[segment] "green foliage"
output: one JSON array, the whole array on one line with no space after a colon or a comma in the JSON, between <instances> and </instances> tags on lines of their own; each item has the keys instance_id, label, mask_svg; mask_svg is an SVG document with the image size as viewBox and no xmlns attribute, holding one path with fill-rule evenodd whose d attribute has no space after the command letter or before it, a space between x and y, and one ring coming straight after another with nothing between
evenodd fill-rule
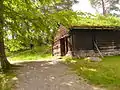
<instances>
[{"instance_id":1,"label":"green foliage","mask_svg":"<svg viewBox=\"0 0 120 90\"><path fill-rule=\"evenodd\" d=\"M62 10L64 9L58 11L59 7L58 9L50 8L53 7L57 7L58 4L62 3L66 3L71 2L71 5L73 1L67 1L61 2L61 0L34 0L12 0L14 1L8 0L4 0L4 4L3 2L5 8L4 9L4 34L6 39L7 39L9 38L7 37L11 35L15 37L18 42L16 43L20 44L16 46L11 50L12 52L14 48L16 52L17 48L16 47L20 46L20 50L21 49L20 42L21 44L21 42L25 44L25 43L29 44L31 40L34 41L39 41L42 43L51 43L51 42L53 38L54 32L57 30L58 24L68 25L71 20L71 16L70 15L74 14L72 10L68 10L69 8L65 10ZM16 40L10 41L9 40L7 41L10 42L10 43L9 47L7 42L7 45L9 49L13 44L14 47L14 44L12 42ZM64 6L61 5L62 8L64 8L65 4ZM66 6L68 5L69 6L67 3ZM12 39L14 39L13 37Z\"/></svg>"},{"instance_id":2,"label":"green foliage","mask_svg":"<svg viewBox=\"0 0 120 90\"><path fill-rule=\"evenodd\" d=\"M12 39L13 40L10 40L5 43L7 48L8 48L9 51L16 51L24 49L25 48L21 45L20 41Z\"/></svg>"},{"instance_id":3,"label":"green foliage","mask_svg":"<svg viewBox=\"0 0 120 90\"><path fill-rule=\"evenodd\" d=\"M87 13L78 12L77 14L78 14L77 18L72 20L74 21L70 24L73 26L120 26L120 18L113 16L110 15L106 16L98 15L94 15Z\"/></svg>"},{"instance_id":4,"label":"green foliage","mask_svg":"<svg viewBox=\"0 0 120 90\"><path fill-rule=\"evenodd\" d=\"M46 13L44 16L43 14L39 12L41 16L35 16L36 19L31 21L30 19L30 21L26 19L25 22L21 21L20 22L21 26L22 24L22 27L20 26L20 31L19 28L17 29L18 31L14 31L14 30L6 32L6 38L10 35L14 36L16 38L12 40L6 39L6 45L10 50L11 51L15 51L26 48L30 43L32 40L32 43L40 45L43 44L51 44L52 41L55 33L57 29L59 23L67 27L74 26L120 26L120 18L108 15L108 16L97 15L93 15L89 13L75 12L74 12L70 10L62 10L62 11L51 13ZM15 45L14 41L15 42L17 42L15 43L19 45ZM33 17L31 18L34 18L34 14ZM40 22L42 23L37 23Z\"/></svg>"},{"instance_id":5,"label":"green foliage","mask_svg":"<svg viewBox=\"0 0 120 90\"><path fill-rule=\"evenodd\" d=\"M105 57L103 61L101 62L89 62L82 59L83 60L75 59L76 63L69 63L70 67L80 76L81 76L87 80L88 82L93 84L96 85L107 88L111 90L119 90L120 88L120 68L119 66L120 62L119 58L120 60L120 56L113 56L109 57Z\"/></svg>"},{"instance_id":6,"label":"green foliage","mask_svg":"<svg viewBox=\"0 0 120 90\"><path fill-rule=\"evenodd\" d=\"M19 51L11 53L12 52L7 53L7 56L11 56L7 59L12 60L47 60L48 58L48 61L51 57L52 59L51 50L50 46L36 46L31 50L29 50Z\"/></svg>"}]
</instances>

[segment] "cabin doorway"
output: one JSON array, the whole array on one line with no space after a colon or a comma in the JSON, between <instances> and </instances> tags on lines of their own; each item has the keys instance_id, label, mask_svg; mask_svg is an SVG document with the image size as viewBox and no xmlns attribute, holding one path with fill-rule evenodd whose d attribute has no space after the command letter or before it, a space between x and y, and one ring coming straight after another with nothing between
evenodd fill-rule
<instances>
[{"instance_id":1,"label":"cabin doorway","mask_svg":"<svg viewBox=\"0 0 120 90\"><path fill-rule=\"evenodd\" d=\"M61 56L65 56L67 54L68 50L68 38L66 37L61 39L60 40L60 46L61 52Z\"/></svg>"}]
</instances>

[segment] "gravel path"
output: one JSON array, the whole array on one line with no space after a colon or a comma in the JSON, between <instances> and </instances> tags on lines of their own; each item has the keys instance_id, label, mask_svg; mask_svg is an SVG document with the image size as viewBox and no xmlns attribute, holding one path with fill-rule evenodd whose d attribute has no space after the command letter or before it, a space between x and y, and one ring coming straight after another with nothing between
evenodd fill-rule
<instances>
[{"instance_id":1,"label":"gravel path","mask_svg":"<svg viewBox=\"0 0 120 90\"><path fill-rule=\"evenodd\" d=\"M49 61L45 62L41 61L42 62L30 62L22 63L23 67L20 67L17 71L17 76L18 80L16 81L15 88L12 90L100 90L102 89L94 88L92 87L94 86L89 85L85 82L83 80L79 80L77 76L71 72L65 64L59 62L55 62Z\"/></svg>"}]
</instances>

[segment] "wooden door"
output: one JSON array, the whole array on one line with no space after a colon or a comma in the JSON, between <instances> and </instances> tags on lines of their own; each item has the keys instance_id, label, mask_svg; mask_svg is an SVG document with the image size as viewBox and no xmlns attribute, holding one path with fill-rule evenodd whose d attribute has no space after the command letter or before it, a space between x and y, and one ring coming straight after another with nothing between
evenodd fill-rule
<instances>
[{"instance_id":1,"label":"wooden door","mask_svg":"<svg viewBox=\"0 0 120 90\"><path fill-rule=\"evenodd\" d=\"M67 37L60 39L60 46L61 52L61 56L65 56L67 54L68 50L68 42Z\"/></svg>"}]
</instances>

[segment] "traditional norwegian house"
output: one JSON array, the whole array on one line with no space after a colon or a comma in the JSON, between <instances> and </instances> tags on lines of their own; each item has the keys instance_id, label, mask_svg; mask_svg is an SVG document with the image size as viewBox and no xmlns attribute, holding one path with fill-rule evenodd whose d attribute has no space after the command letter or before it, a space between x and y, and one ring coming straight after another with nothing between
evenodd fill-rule
<instances>
[{"instance_id":1,"label":"traditional norwegian house","mask_svg":"<svg viewBox=\"0 0 120 90\"><path fill-rule=\"evenodd\" d=\"M119 55L120 53L120 27L98 26L72 26L72 27L68 29L61 25L59 28L59 29L54 38L53 51L53 55L60 56L71 55L76 57L80 57L95 56L102 56Z\"/></svg>"}]
</instances>

